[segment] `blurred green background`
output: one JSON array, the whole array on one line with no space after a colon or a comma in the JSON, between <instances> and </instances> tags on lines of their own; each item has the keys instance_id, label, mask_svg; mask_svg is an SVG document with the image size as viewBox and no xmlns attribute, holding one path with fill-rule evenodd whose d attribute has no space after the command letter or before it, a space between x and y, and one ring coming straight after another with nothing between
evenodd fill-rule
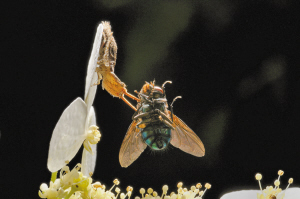
<instances>
[{"instance_id":1,"label":"blurred green background","mask_svg":"<svg viewBox=\"0 0 300 199\"><path fill-rule=\"evenodd\" d=\"M11 196L17 197L24 193L29 197L36 198L40 183L49 181L50 175L46 167L49 143L53 129L65 107L78 96L83 97L86 69L97 25L102 21L110 21L118 47L118 56L115 73L127 86L129 93L140 89L145 82L155 79L158 84L170 79L174 84L166 86L167 97L169 101L180 94L183 98L174 103L174 112L194 130L204 143L207 154L202 158L196 158L173 147L160 153L154 153L148 149L128 168L121 168L118 161L118 153L127 129L131 122L133 111L120 100L113 98L99 86L94 104L98 121L102 135L98 148L98 157L94 178L109 186L116 177L120 179L123 191L129 185L134 187L134 196L138 195L139 187L152 187L160 193L162 185L168 184L171 190L175 192L177 182L182 181L188 187L199 182L211 182L212 188L204 198L218 198L226 192L239 189L258 188L254 176L257 171L263 173L263 186L270 185L276 177L277 170L281 169L287 172L282 184L285 186L289 177L293 176L297 187L300 178L299 165L299 99L299 21L297 1L278 0L250 1L223 0L181 1L172 0L166 1L101 1L97 0L75 1L29 1L4 3L2 40L1 100L1 131L0 150L2 178L1 186ZM70 164L74 165L82 159L80 152ZM20 190L17 194L12 190L16 187Z\"/></svg>"}]
</instances>

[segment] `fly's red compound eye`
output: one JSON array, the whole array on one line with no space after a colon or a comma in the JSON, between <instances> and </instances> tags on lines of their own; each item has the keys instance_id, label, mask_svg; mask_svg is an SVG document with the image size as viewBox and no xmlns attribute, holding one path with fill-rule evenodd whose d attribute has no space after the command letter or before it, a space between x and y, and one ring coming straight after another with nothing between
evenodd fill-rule
<instances>
[{"instance_id":1,"label":"fly's red compound eye","mask_svg":"<svg viewBox=\"0 0 300 199\"><path fill-rule=\"evenodd\" d=\"M154 86L154 92L158 92L162 94L163 94L163 92L162 88L158 87L159 86Z\"/></svg>"},{"instance_id":2,"label":"fly's red compound eye","mask_svg":"<svg viewBox=\"0 0 300 199\"><path fill-rule=\"evenodd\" d=\"M158 87L159 86L154 86L153 91L153 98L156 99L164 97L163 96L163 92L162 88Z\"/></svg>"}]
</instances>

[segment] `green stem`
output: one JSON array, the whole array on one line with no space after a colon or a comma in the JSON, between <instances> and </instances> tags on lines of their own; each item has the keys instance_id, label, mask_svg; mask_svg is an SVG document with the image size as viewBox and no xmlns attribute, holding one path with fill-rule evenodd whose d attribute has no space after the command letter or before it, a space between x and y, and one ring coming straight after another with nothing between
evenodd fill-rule
<instances>
[{"instance_id":1,"label":"green stem","mask_svg":"<svg viewBox=\"0 0 300 199\"><path fill-rule=\"evenodd\" d=\"M69 193L65 198L65 199L69 199L71 197L69 196L73 196L71 195L75 193L75 189L72 187Z\"/></svg>"},{"instance_id":2,"label":"green stem","mask_svg":"<svg viewBox=\"0 0 300 199\"><path fill-rule=\"evenodd\" d=\"M51 176L51 181L54 183L57 177L57 171L55 172L53 172Z\"/></svg>"}]
</instances>

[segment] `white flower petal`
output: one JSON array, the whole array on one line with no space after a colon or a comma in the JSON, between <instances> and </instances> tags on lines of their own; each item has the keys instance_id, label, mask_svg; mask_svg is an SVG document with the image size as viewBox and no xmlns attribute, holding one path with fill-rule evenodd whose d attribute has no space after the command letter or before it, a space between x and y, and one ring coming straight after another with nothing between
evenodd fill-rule
<instances>
[{"instance_id":1,"label":"white flower petal","mask_svg":"<svg viewBox=\"0 0 300 199\"><path fill-rule=\"evenodd\" d=\"M90 171L91 172L94 173L96 163L97 151L97 144L96 144L91 145L91 146L93 153L94 154L89 153L86 149L83 149L82 160L82 165L81 172L82 172L84 176L89 176Z\"/></svg>"},{"instance_id":2,"label":"white flower petal","mask_svg":"<svg viewBox=\"0 0 300 199\"><path fill-rule=\"evenodd\" d=\"M284 199L299 199L300 197L300 188L292 187L293 188L288 188L286 192L285 193Z\"/></svg>"},{"instance_id":3,"label":"white flower petal","mask_svg":"<svg viewBox=\"0 0 300 199\"><path fill-rule=\"evenodd\" d=\"M81 98L77 98L65 109L56 125L55 129L54 129L50 143L48 159L48 163L47 164L48 168L52 173L60 169L65 165L67 160L71 161L78 151L82 144L85 138L85 127L87 112L86 105Z\"/></svg>"},{"instance_id":4,"label":"white flower petal","mask_svg":"<svg viewBox=\"0 0 300 199\"><path fill-rule=\"evenodd\" d=\"M46 183L42 183L40 186L40 190L43 191L47 191L45 190L49 189L47 184Z\"/></svg>"},{"instance_id":5,"label":"white flower petal","mask_svg":"<svg viewBox=\"0 0 300 199\"><path fill-rule=\"evenodd\" d=\"M243 190L241 191L236 191L228 193L222 196L220 199L257 199L257 193L261 192L258 190Z\"/></svg>"},{"instance_id":6,"label":"white flower petal","mask_svg":"<svg viewBox=\"0 0 300 199\"><path fill-rule=\"evenodd\" d=\"M92 105L95 95L97 86L91 86L94 84L98 81L97 72L96 74L95 70L97 66L97 63L99 55L99 52L101 44L103 28L103 25L100 23L97 29L93 45L93 47L89 61L88 66L86 79L85 92L84 98L86 103L89 111L89 107Z\"/></svg>"},{"instance_id":7,"label":"white flower petal","mask_svg":"<svg viewBox=\"0 0 300 199\"><path fill-rule=\"evenodd\" d=\"M220 199L257 199L257 193L261 193L261 191L257 190L244 190L240 191L237 191L228 193L222 196ZM288 188L283 199L299 199L300 193L300 188Z\"/></svg>"},{"instance_id":8,"label":"white flower petal","mask_svg":"<svg viewBox=\"0 0 300 199\"><path fill-rule=\"evenodd\" d=\"M89 110L93 103L96 93L97 89L97 85L92 85L89 89L88 93L85 99L85 101L87 105L87 110ZM96 83L98 79L97 75L95 72L94 75L91 81L92 82Z\"/></svg>"},{"instance_id":9,"label":"white flower petal","mask_svg":"<svg viewBox=\"0 0 300 199\"><path fill-rule=\"evenodd\" d=\"M95 125L96 125L96 120L95 111L93 106L91 106L89 110L88 115L85 122L86 122L85 125L85 132L87 135L87 132L90 126Z\"/></svg>"},{"instance_id":10,"label":"white flower petal","mask_svg":"<svg viewBox=\"0 0 300 199\"><path fill-rule=\"evenodd\" d=\"M96 163L97 151L97 144L93 144L89 145L91 146L93 154L89 153L86 149L83 149L82 159L82 163L81 171L85 176L89 176L89 173L94 171ZM95 112L93 107L91 107L89 113L89 115L87 121L86 127L88 127L92 125L96 125L96 119Z\"/></svg>"}]
</instances>

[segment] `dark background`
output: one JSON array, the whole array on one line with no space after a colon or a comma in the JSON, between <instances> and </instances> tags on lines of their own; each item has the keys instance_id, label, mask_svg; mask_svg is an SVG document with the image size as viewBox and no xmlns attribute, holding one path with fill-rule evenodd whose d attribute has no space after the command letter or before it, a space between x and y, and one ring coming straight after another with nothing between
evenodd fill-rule
<instances>
[{"instance_id":1,"label":"dark background","mask_svg":"<svg viewBox=\"0 0 300 199\"><path fill-rule=\"evenodd\" d=\"M204 198L219 198L223 194L232 190L259 188L254 176L258 171L263 174L263 187L273 184L278 169L286 171L282 183L285 188L289 177L294 177L295 186L300 186L299 156L300 152L299 141L300 84L299 77L299 21L297 4L293 1L277 0L255 1L221 0L203 1L117 1L113 3L109 1L52 1L24 1L5 3L1 25L1 73L0 128L1 132L0 149L0 193L14 198L36 198L41 183L49 182L51 173L47 170L48 148L52 132L63 110L78 96L83 97L84 93L86 70L97 25L104 20L110 21L118 47L118 57L115 72L122 81L126 83L129 93L140 89L144 82L155 80L160 84L167 80L172 80L173 84L167 86L167 96L170 102L177 95L184 97L174 104L175 113L195 131L204 143L207 154L201 158L196 158L173 147L165 152L153 154L148 148L129 168L121 168L118 159L119 149L134 112L126 104L99 88L94 103L97 119L102 135L98 148L98 155L96 168L93 178L110 187L115 177L121 180L120 188L124 191L128 184L134 187L134 196L139 195L138 189L152 187L161 195L161 187L165 184L169 185L171 191L175 191L177 182L181 181L188 187L199 182L212 184L212 189L205 194ZM72 167L81 160L81 150L69 165Z\"/></svg>"}]
</instances>

